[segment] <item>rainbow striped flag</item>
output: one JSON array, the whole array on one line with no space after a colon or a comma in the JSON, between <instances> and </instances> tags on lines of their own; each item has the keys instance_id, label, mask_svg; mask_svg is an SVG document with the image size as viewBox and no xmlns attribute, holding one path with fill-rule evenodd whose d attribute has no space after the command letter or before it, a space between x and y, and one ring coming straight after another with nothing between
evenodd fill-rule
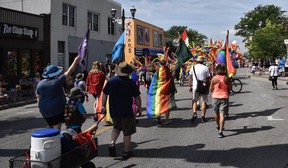
<instances>
[{"instance_id":1,"label":"rainbow striped flag","mask_svg":"<svg viewBox=\"0 0 288 168\"><path fill-rule=\"evenodd\" d=\"M158 71L157 70L153 76L152 81L153 82L151 82L147 97L147 106L146 104L147 117L150 118L156 117L161 115L162 114L167 112L176 106L175 101L173 97L176 89L175 87L173 78L168 68L164 66L161 66Z\"/></svg>"}]
</instances>

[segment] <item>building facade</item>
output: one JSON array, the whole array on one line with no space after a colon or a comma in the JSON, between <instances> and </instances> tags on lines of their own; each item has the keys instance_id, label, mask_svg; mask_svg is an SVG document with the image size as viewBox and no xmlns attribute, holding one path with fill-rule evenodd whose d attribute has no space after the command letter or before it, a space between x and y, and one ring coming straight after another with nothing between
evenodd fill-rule
<instances>
[{"instance_id":1,"label":"building facade","mask_svg":"<svg viewBox=\"0 0 288 168\"><path fill-rule=\"evenodd\" d=\"M43 15L41 16L17 11L4 8L0 8L0 74L2 74L8 83L11 87L15 86L22 75L25 74L29 76L33 76L37 72L41 72L43 68L49 61L50 57L49 52L49 44L44 42L50 39L44 39L50 36L49 31L45 30L45 25L49 24L49 16Z\"/></svg>"},{"instance_id":2,"label":"building facade","mask_svg":"<svg viewBox=\"0 0 288 168\"><path fill-rule=\"evenodd\" d=\"M142 58L148 56L157 57L159 53L164 53L163 49L164 43L164 30L161 28L156 26L137 19L126 19L125 25L126 29L125 48L125 60L130 63L134 58L138 57Z\"/></svg>"},{"instance_id":3,"label":"building facade","mask_svg":"<svg viewBox=\"0 0 288 168\"><path fill-rule=\"evenodd\" d=\"M45 14L50 16L50 64L62 66L67 69L77 55L78 48L88 28L90 29L89 48L86 60L87 63L85 67L77 67L77 71L90 70L92 63L97 60L104 63L108 60L111 60L112 50L121 33L120 30L120 25L116 25L112 20L111 9L114 8L118 11L121 11L121 4L118 3L112 0L38 0L29 0L21 1L7 0L7 3L1 3L0 5L3 7L26 12L38 15ZM117 13L119 18L120 13Z\"/></svg>"}]
</instances>

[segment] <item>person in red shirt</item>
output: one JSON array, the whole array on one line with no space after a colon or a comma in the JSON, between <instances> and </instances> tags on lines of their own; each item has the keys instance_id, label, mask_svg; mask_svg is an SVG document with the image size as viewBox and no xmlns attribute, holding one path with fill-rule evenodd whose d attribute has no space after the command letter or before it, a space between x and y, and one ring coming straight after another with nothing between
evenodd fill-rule
<instances>
[{"instance_id":1,"label":"person in red shirt","mask_svg":"<svg viewBox=\"0 0 288 168\"><path fill-rule=\"evenodd\" d=\"M87 92L88 92L93 95L94 99L95 97L95 102L97 102L100 94L101 94L105 80L105 75L103 71L101 71L100 67L100 63L98 61L94 61L91 69L89 73L88 74L86 81L87 88Z\"/></svg>"}]
</instances>

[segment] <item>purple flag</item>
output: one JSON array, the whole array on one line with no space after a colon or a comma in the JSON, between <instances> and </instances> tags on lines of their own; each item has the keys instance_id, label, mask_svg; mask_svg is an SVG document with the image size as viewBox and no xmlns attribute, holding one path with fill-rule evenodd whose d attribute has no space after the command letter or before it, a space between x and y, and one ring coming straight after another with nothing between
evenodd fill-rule
<instances>
[{"instance_id":1,"label":"purple flag","mask_svg":"<svg viewBox=\"0 0 288 168\"><path fill-rule=\"evenodd\" d=\"M85 58L87 53L88 47L88 43L90 32L90 30L88 29L85 35L85 36L82 41L78 49L78 56L82 57L81 58L81 60L79 64L83 66L85 66Z\"/></svg>"}]
</instances>

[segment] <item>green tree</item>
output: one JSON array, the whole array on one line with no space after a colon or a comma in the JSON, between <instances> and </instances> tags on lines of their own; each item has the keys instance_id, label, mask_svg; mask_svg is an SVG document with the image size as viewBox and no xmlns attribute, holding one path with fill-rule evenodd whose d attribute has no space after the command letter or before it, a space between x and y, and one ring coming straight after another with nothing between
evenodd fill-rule
<instances>
[{"instance_id":1,"label":"green tree","mask_svg":"<svg viewBox=\"0 0 288 168\"><path fill-rule=\"evenodd\" d=\"M255 6L254 10L250 11L240 18L240 22L234 26L236 32L237 30L236 35L243 37L244 37L244 41L248 41L249 37L254 36L256 31L262 28L266 27L267 20L268 20L272 23L270 24L274 24L278 25L287 23L288 18L283 15L287 11L282 11L281 8L273 5L266 5L264 6L260 5L256 7Z\"/></svg>"},{"instance_id":2,"label":"green tree","mask_svg":"<svg viewBox=\"0 0 288 168\"><path fill-rule=\"evenodd\" d=\"M259 29L255 31L253 38L250 42L250 53L253 58L275 58L279 56L284 56L286 53L286 48L284 44L285 35L287 35L286 31L284 34L282 27L282 25L272 24L272 22L271 21L267 21L264 28Z\"/></svg>"},{"instance_id":3,"label":"green tree","mask_svg":"<svg viewBox=\"0 0 288 168\"><path fill-rule=\"evenodd\" d=\"M197 45L203 44L202 43L207 41L207 36L203 34L198 32L198 31L191 29L187 29L186 27L187 35L189 40L189 44L191 44L193 42ZM166 31L165 32L165 36L170 38L175 39L177 38L183 33L185 26L173 26Z\"/></svg>"}]
</instances>

